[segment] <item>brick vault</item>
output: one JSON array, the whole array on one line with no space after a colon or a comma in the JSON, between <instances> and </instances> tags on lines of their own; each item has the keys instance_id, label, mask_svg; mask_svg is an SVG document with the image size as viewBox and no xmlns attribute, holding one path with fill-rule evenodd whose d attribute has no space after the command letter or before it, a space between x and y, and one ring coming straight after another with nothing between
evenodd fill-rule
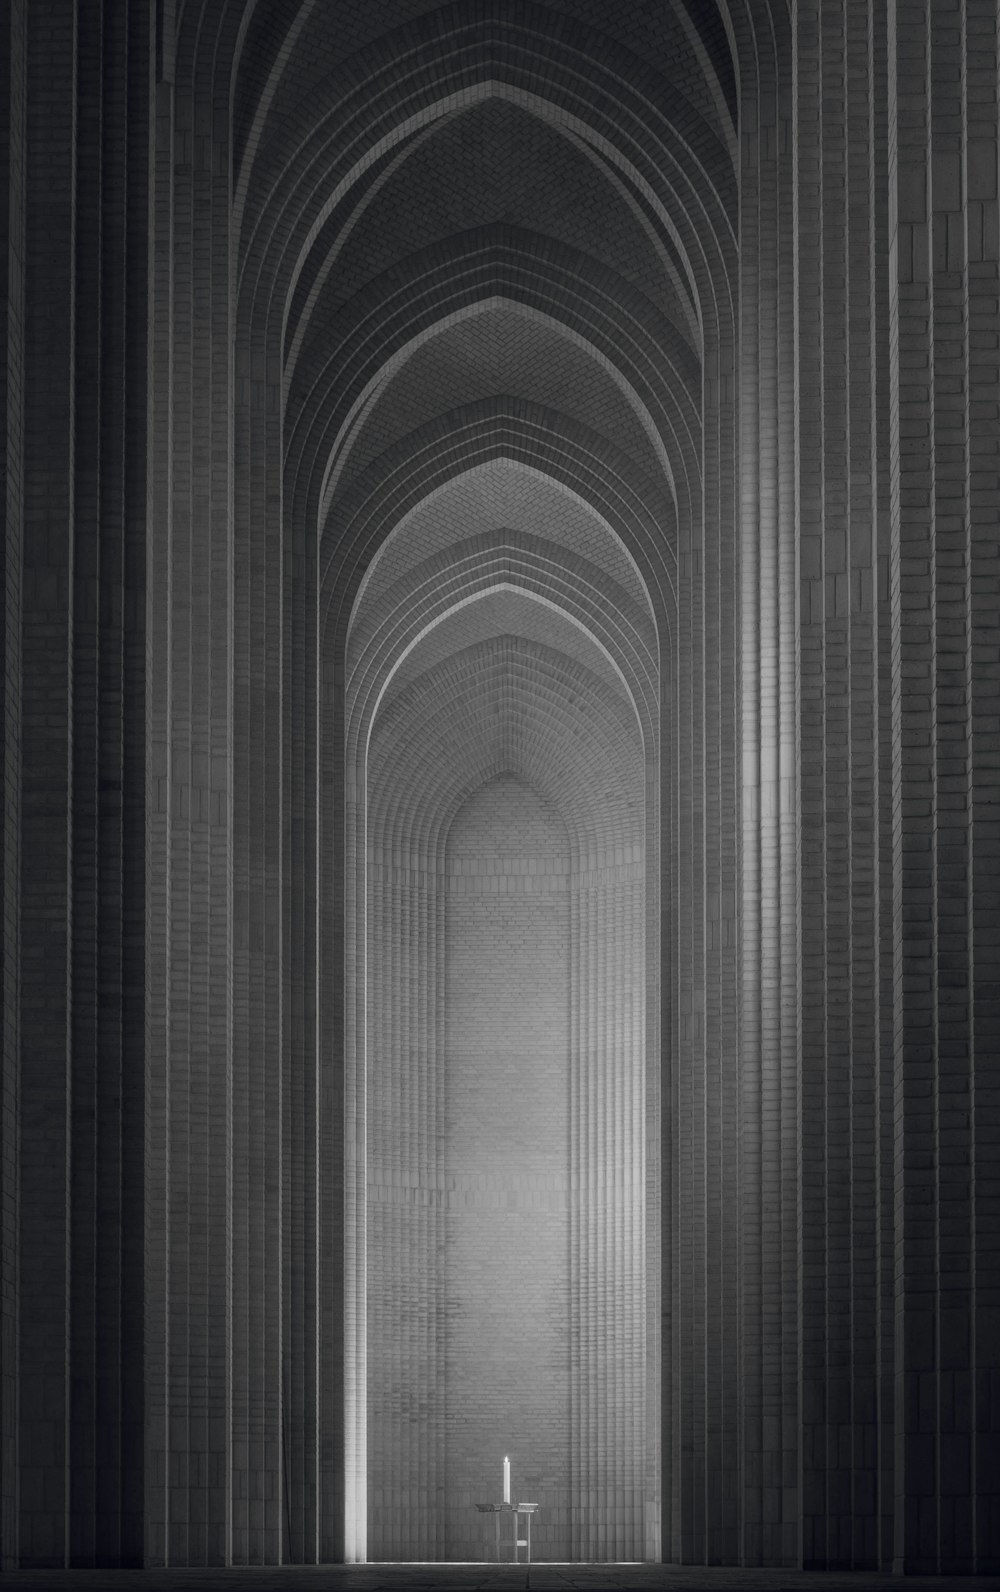
<instances>
[{"instance_id":1,"label":"brick vault","mask_svg":"<svg viewBox=\"0 0 1000 1592\"><path fill-rule=\"evenodd\" d=\"M10 0L0 11L0 216L4 655L0 1504L1 1566L190 1565L477 1557L507 1451L518 1495L540 1501L534 1545L543 1558L947 1572L1000 1571L1000 1072L997 765L1000 698L1000 241L997 150L1000 28L995 0L524 0Z\"/></svg>"}]
</instances>

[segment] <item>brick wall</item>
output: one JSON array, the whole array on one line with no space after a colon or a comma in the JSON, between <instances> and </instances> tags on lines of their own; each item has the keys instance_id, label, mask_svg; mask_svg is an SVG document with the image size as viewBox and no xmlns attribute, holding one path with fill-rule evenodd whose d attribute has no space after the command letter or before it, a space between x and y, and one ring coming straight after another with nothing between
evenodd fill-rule
<instances>
[{"instance_id":1,"label":"brick wall","mask_svg":"<svg viewBox=\"0 0 1000 1592\"><path fill-rule=\"evenodd\" d=\"M570 1219L570 839L559 816L516 780L502 775L469 799L453 821L446 846L447 875L445 1172L447 1192L445 1287L448 1421L446 1443L446 1538L450 1554L460 1558L480 1557L486 1532L472 1505L497 1500L498 1459L510 1454L513 1497L535 1500L542 1506L535 1535L539 1558L570 1558L570 1402L571 1326Z\"/></svg>"},{"instance_id":2,"label":"brick wall","mask_svg":"<svg viewBox=\"0 0 1000 1592\"><path fill-rule=\"evenodd\" d=\"M602 719L629 711L623 698L562 658L565 698L547 729L529 690L551 649L502 637L412 680L375 724L370 775L378 792L369 830L367 1286L368 1554L374 1558L477 1558L491 1551L493 1523L476 1513L475 1503L498 1501L501 1458L510 1454L514 1492L541 1505L532 1541L538 1558L642 1557L646 1478L645 1247L644 884L641 846L616 824L617 848L609 851L601 805L642 778L637 750L612 774L602 732L567 743L566 716L587 700ZM443 778L434 743L444 735L454 746L444 777L473 785L434 845L420 839L420 814ZM479 736L455 743L446 703L460 680L499 691L476 707ZM566 818L530 781L548 760L554 772L569 754L574 772ZM485 750L497 770L478 786L467 760ZM482 603L473 620L489 625L490 604Z\"/></svg>"}]
</instances>

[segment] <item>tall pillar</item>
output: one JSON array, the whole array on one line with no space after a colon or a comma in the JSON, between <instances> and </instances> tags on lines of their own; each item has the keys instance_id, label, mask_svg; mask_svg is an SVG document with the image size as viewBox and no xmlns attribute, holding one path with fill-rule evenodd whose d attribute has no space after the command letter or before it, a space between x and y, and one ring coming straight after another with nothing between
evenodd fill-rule
<instances>
[{"instance_id":1,"label":"tall pillar","mask_svg":"<svg viewBox=\"0 0 1000 1592\"><path fill-rule=\"evenodd\" d=\"M796 1566L800 1561L799 1300L800 1224L798 1166L799 1062L799 937L798 682L793 231L791 39L781 28L760 55L757 73L745 59L741 191L741 401L742 893L741 1165L742 1407L742 1563Z\"/></svg>"},{"instance_id":2,"label":"tall pillar","mask_svg":"<svg viewBox=\"0 0 1000 1592\"><path fill-rule=\"evenodd\" d=\"M140 1562L142 1553L145 1032L145 628L146 556L151 7L52 2L29 8L26 198L24 516L22 601L21 1050L20 1476L21 1563L113 1565Z\"/></svg>"},{"instance_id":3,"label":"tall pillar","mask_svg":"<svg viewBox=\"0 0 1000 1592\"><path fill-rule=\"evenodd\" d=\"M880 1563L880 1391L884 1377L882 1320L879 963L880 924L878 796L879 625L877 577L879 494L886 491L885 429L877 420L886 395L887 344L879 300L876 217L884 201L884 60L877 55L877 20L869 6L802 5L796 9L796 108L799 491L800 770L802 813L802 1056L801 1060L803 1564L819 1568L876 1568Z\"/></svg>"},{"instance_id":4,"label":"tall pillar","mask_svg":"<svg viewBox=\"0 0 1000 1592\"><path fill-rule=\"evenodd\" d=\"M20 997L19 960L21 629L24 491L23 468L26 93L26 18L23 0L16 0L0 13L0 60L7 64L0 81L0 500L5 529L3 559L0 568L0 645L5 690L0 711L0 791L4 809L0 821L0 887L3 957L0 967L0 1570L16 1568L18 1560L17 1465L19 1146Z\"/></svg>"},{"instance_id":5,"label":"tall pillar","mask_svg":"<svg viewBox=\"0 0 1000 1592\"><path fill-rule=\"evenodd\" d=\"M895 1565L898 1570L936 1572L996 1571L1000 1563L996 1410L989 1393L998 1370L996 1172L984 1142L996 1119L997 951L996 918L997 828L995 816L998 577L996 529L998 332L997 17L992 6L901 0L890 13L890 253L892 478L892 540L895 929Z\"/></svg>"},{"instance_id":6,"label":"tall pillar","mask_svg":"<svg viewBox=\"0 0 1000 1592\"><path fill-rule=\"evenodd\" d=\"M230 190L230 113L227 96L215 93L216 59L183 27L174 54L159 40L158 125L170 139L164 190L158 192L156 318L170 336L156 348L157 454L151 603L150 724L152 772L149 811L151 853L158 864L148 926L158 977L150 995L150 1103L147 1192L150 1203L147 1337L152 1361L148 1433L148 1559L155 1564L226 1564L231 1558L232 1135L233 1131L232 1018L233 583Z\"/></svg>"},{"instance_id":7,"label":"tall pillar","mask_svg":"<svg viewBox=\"0 0 1000 1592\"><path fill-rule=\"evenodd\" d=\"M19 1408L20 1557L22 1565L61 1566L69 1559L70 1324L69 1267L71 1176L71 945L72 809L73 477L74 473L76 20L75 5L63 3L32 8L28 36L28 115L24 473L25 495L22 631L22 669L21 1040L21 1212Z\"/></svg>"}]
</instances>

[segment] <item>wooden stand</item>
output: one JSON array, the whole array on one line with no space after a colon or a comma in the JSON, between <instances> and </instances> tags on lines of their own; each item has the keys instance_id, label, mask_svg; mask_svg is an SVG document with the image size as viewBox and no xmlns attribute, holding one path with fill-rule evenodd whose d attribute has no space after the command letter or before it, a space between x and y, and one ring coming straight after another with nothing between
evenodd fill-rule
<instances>
[{"instance_id":1,"label":"wooden stand","mask_svg":"<svg viewBox=\"0 0 1000 1592\"><path fill-rule=\"evenodd\" d=\"M531 1517L538 1507L537 1503L528 1503L520 1502L513 1507L514 1521L514 1533L513 1562L518 1563L518 1549L523 1546L527 1549L525 1562L530 1568L531 1558ZM526 1534L523 1539L520 1535L520 1519L523 1514L526 1518Z\"/></svg>"},{"instance_id":2,"label":"wooden stand","mask_svg":"<svg viewBox=\"0 0 1000 1592\"><path fill-rule=\"evenodd\" d=\"M526 1548L526 1563L530 1568L531 1558L531 1517L538 1507L537 1503L518 1502L518 1504L477 1504L476 1508L481 1513L493 1513L495 1521L495 1542L496 1562L501 1563L501 1515L508 1514L513 1516L512 1562L519 1563L518 1550L522 1547ZM522 1515L526 1517L525 1537L521 1536L520 1520Z\"/></svg>"}]
</instances>

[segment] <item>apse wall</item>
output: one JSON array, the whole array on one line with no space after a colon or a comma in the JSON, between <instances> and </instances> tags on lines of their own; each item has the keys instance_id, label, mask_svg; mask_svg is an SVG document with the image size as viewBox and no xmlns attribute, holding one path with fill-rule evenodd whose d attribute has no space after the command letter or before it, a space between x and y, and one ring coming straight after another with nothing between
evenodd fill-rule
<instances>
[{"instance_id":1,"label":"apse wall","mask_svg":"<svg viewBox=\"0 0 1000 1592\"><path fill-rule=\"evenodd\" d=\"M457 1196L448 1214L446 1263L448 1324L447 1395L453 1412L445 1475L448 1547L460 1558L485 1557L493 1523L475 1514L476 1501L498 1502L498 1459L511 1458L512 1498L539 1501L535 1552L551 1558L572 1556L570 1387L572 1318L570 1112L572 1065L570 1038L570 836L560 812L513 773L499 773L470 795L451 821L446 844L446 1180Z\"/></svg>"},{"instance_id":2,"label":"apse wall","mask_svg":"<svg viewBox=\"0 0 1000 1592\"><path fill-rule=\"evenodd\" d=\"M368 767L367 1302L368 1557L480 1559L492 1551L493 1521L474 1506L498 1501L502 1457L510 1454L514 1496L539 1502L532 1547L538 1558L634 1558L643 1556L647 1475L645 1120L644 758L637 722L627 696L573 659L522 637L497 634L447 657L388 696L374 726Z\"/></svg>"}]
</instances>

